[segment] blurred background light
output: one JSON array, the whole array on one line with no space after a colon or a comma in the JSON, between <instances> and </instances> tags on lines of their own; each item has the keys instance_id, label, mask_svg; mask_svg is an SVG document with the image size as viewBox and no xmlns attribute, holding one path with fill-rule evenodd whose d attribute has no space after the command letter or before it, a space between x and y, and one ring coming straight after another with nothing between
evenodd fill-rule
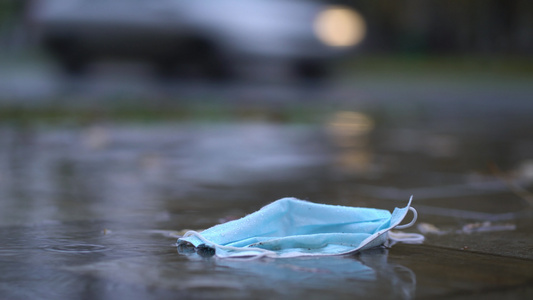
<instances>
[{"instance_id":1,"label":"blurred background light","mask_svg":"<svg viewBox=\"0 0 533 300\"><path fill-rule=\"evenodd\" d=\"M358 44L362 41L366 33L366 25L362 16L357 12L353 10L339 6L331 6L331 7L321 12L316 19L314 25L316 33L320 40L329 46L338 47L346 47Z\"/></svg>"},{"instance_id":2,"label":"blurred background light","mask_svg":"<svg viewBox=\"0 0 533 300\"><path fill-rule=\"evenodd\" d=\"M362 113L354 111L341 111L336 113L335 113L332 119L329 124L329 127L334 135L344 138L349 137L355 137L360 136L366 134L372 130L374 126L374 121L368 116Z\"/></svg>"}]
</instances>

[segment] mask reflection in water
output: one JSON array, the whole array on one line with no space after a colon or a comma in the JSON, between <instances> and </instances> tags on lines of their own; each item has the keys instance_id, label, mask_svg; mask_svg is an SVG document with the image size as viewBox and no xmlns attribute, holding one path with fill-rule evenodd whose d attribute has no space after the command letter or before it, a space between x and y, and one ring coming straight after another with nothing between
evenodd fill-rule
<instances>
[{"instance_id":1,"label":"mask reflection in water","mask_svg":"<svg viewBox=\"0 0 533 300\"><path fill-rule=\"evenodd\" d=\"M414 272L405 266L388 262L388 249L371 249L355 255L332 257L304 257L285 259L274 259L266 258L248 261L224 259L213 257L207 259L206 263L214 263L217 268L228 275L240 274L242 286L248 289L270 289L287 296L295 296L305 294L307 289L312 289L315 296L330 294L334 291L339 295L343 294L357 296L363 296L378 293L384 298L407 299L414 298L416 287L416 276ZM200 256L190 254L188 258L194 261L203 260Z\"/></svg>"}]
</instances>

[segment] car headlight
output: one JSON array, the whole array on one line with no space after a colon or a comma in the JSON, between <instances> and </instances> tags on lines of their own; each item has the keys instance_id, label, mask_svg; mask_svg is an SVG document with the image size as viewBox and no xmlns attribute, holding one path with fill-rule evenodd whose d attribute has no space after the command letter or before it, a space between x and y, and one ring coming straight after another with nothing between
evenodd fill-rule
<instances>
[{"instance_id":1,"label":"car headlight","mask_svg":"<svg viewBox=\"0 0 533 300\"><path fill-rule=\"evenodd\" d=\"M314 31L318 38L326 45L334 47L348 47L353 46L361 42L366 33L366 26L363 17L355 11L341 6L330 6L319 13L314 22Z\"/></svg>"}]
</instances>

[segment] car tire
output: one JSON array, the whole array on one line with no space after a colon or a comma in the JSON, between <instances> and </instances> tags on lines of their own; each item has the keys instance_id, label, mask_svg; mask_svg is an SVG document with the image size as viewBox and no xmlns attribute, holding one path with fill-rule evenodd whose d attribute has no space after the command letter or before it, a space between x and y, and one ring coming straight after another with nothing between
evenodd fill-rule
<instances>
[{"instance_id":1,"label":"car tire","mask_svg":"<svg viewBox=\"0 0 533 300\"><path fill-rule=\"evenodd\" d=\"M197 38L187 38L185 39L179 39L176 44L169 53L160 56L154 59L155 66L158 76L164 79L175 78L202 78L217 82L223 82L233 78L234 74L230 65L224 58L224 57L214 44L205 39Z\"/></svg>"},{"instance_id":2,"label":"car tire","mask_svg":"<svg viewBox=\"0 0 533 300\"><path fill-rule=\"evenodd\" d=\"M328 66L325 62L321 61L309 60L302 60L294 63L293 68L293 74L297 80L308 81L324 81L330 76L330 71Z\"/></svg>"},{"instance_id":3,"label":"car tire","mask_svg":"<svg viewBox=\"0 0 533 300\"><path fill-rule=\"evenodd\" d=\"M76 39L68 37L53 37L46 39L45 46L48 51L61 64L62 68L67 74L76 76L86 73L89 62L88 56L80 43Z\"/></svg>"}]
</instances>

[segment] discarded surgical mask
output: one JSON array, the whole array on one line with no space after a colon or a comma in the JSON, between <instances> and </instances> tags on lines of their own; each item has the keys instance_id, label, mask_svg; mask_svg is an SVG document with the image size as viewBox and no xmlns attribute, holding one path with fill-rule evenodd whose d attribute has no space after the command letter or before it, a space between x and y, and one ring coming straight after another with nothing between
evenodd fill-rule
<instances>
[{"instance_id":1,"label":"discarded surgical mask","mask_svg":"<svg viewBox=\"0 0 533 300\"><path fill-rule=\"evenodd\" d=\"M405 208L395 208L392 214L387 210L368 208L339 206L313 203L292 198L285 198L278 200L243 218L214 226L201 232L191 231L186 232L178 241L178 246L192 245L197 249L207 250L213 253L218 257L248 257L252 258L265 257L281 258L288 257L309 256L342 255L380 246L388 246L397 242L412 243L422 243L424 239L423 235L412 233L398 233L390 232L392 228L401 229L409 227L416 223L417 214L415 209L410 207L412 200L412 196ZM414 216L411 222L405 225L399 225L410 210Z\"/></svg>"}]
</instances>

